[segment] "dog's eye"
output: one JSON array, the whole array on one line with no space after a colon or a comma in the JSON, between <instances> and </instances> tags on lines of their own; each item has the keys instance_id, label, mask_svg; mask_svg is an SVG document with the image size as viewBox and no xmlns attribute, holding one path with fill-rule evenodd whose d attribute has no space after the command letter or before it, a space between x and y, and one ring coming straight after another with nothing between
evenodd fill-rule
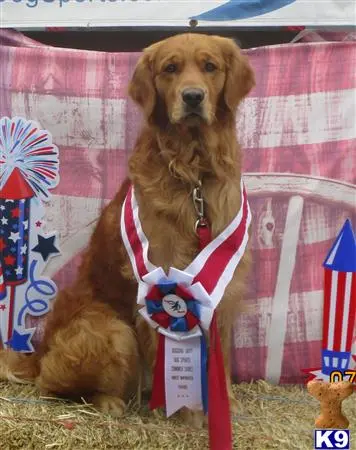
<instances>
[{"instance_id":1,"label":"dog's eye","mask_svg":"<svg viewBox=\"0 0 356 450\"><path fill-rule=\"evenodd\" d=\"M164 71L168 73L173 73L177 71L177 66L174 64L170 64L165 67Z\"/></svg>"},{"instance_id":2,"label":"dog's eye","mask_svg":"<svg viewBox=\"0 0 356 450\"><path fill-rule=\"evenodd\" d=\"M216 66L214 64L210 62L206 62L204 67L206 72L212 72L216 70Z\"/></svg>"}]
</instances>

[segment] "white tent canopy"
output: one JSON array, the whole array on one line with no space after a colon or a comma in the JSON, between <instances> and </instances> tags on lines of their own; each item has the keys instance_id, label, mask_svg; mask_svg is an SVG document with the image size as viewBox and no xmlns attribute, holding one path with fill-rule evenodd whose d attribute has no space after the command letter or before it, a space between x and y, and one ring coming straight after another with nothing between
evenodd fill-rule
<instances>
[{"instance_id":1,"label":"white tent canopy","mask_svg":"<svg viewBox=\"0 0 356 450\"><path fill-rule=\"evenodd\" d=\"M354 26L356 22L356 9L355 0L0 0L0 28L34 28L52 26L79 27L103 26L168 27L187 26L192 19L196 19L199 26L229 27L234 26L256 27L277 26Z\"/></svg>"}]
</instances>

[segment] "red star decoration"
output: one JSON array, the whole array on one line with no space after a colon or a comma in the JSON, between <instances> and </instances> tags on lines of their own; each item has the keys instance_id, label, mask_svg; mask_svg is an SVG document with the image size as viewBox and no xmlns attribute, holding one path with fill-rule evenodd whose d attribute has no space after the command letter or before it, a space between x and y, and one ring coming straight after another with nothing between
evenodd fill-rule
<instances>
[{"instance_id":1,"label":"red star decoration","mask_svg":"<svg viewBox=\"0 0 356 450\"><path fill-rule=\"evenodd\" d=\"M19 218L20 211L18 207L16 208L14 208L11 212L12 217L15 218Z\"/></svg>"},{"instance_id":2,"label":"red star decoration","mask_svg":"<svg viewBox=\"0 0 356 450\"><path fill-rule=\"evenodd\" d=\"M6 247L5 243L3 238L0 238L0 252L2 252Z\"/></svg>"},{"instance_id":3,"label":"red star decoration","mask_svg":"<svg viewBox=\"0 0 356 450\"><path fill-rule=\"evenodd\" d=\"M42 223L41 221L38 221L34 224L36 224L36 227L41 227Z\"/></svg>"},{"instance_id":4,"label":"red star decoration","mask_svg":"<svg viewBox=\"0 0 356 450\"><path fill-rule=\"evenodd\" d=\"M6 305L4 304L0 304L0 310L4 311L6 309Z\"/></svg>"},{"instance_id":5,"label":"red star decoration","mask_svg":"<svg viewBox=\"0 0 356 450\"><path fill-rule=\"evenodd\" d=\"M10 266L14 264L16 260L16 258L10 255L9 255L4 258L4 260L6 265L10 265Z\"/></svg>"}]
</instances>

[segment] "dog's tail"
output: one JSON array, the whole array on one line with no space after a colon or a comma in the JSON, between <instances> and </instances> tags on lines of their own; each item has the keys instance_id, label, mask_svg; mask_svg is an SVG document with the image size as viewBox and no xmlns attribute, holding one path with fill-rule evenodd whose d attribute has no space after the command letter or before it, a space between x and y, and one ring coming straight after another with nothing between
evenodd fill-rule
<instances>
[{"instance_id":1,"label":"dog's tail","mask_svg":"<svg viewBox=\"0 0 356 450\"><path fill-rule=\"evenodd\" d=\"M12 350L0 350L0 380L6 380L17 383L33 383L40 372L39 361L38 355L34 353L30 354L19 353Z\"/></svg>"}]
</instances>

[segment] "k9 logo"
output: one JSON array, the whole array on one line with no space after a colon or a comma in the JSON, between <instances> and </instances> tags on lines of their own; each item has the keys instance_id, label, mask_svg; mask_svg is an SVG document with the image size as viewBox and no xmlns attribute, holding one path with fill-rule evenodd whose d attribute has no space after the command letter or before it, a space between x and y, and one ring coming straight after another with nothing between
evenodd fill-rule
<instances>
[{"instance_id":1,"label":"k9 logo","mask_svg":"<svg viewBox=\"0 0 356 450\"><path fill-rule=\"evenodd\" d=\"M315 430L314 435L314 450L325 449L344 449L349 450L350 448L349 430L326 430L323 429L319 430Z\"/></svg>"}]
</instances>

